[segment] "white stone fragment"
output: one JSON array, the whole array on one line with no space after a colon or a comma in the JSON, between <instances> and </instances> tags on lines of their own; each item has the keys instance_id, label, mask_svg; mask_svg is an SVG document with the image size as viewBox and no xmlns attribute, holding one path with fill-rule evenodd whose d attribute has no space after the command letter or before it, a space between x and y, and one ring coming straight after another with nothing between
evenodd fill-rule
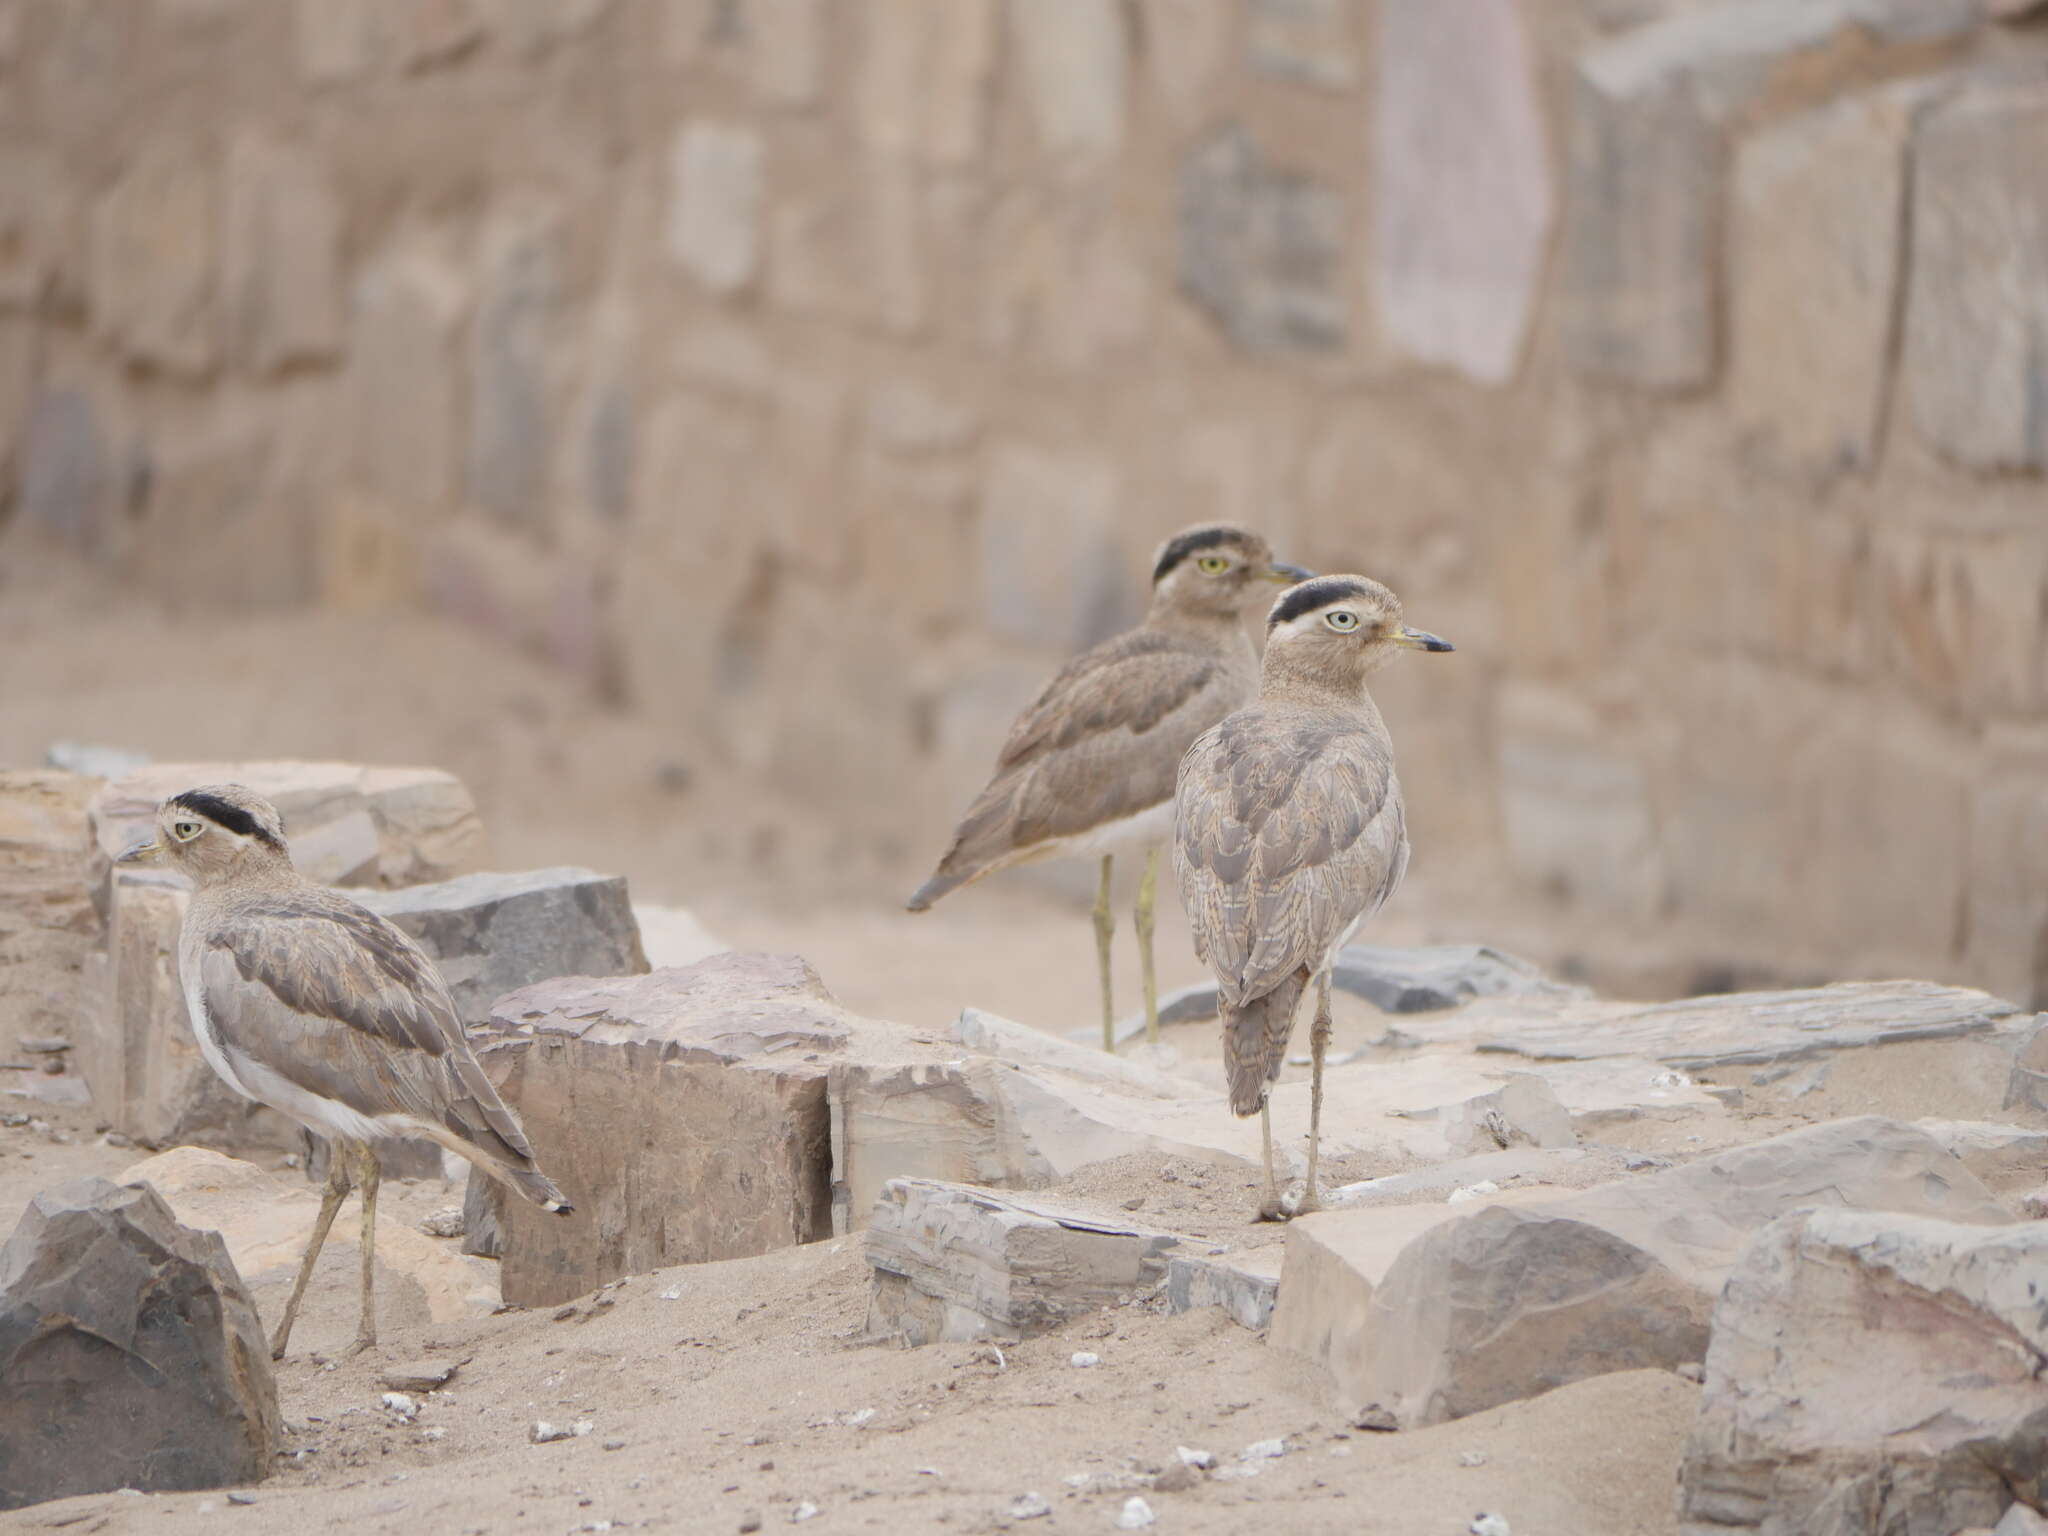
<instances>
[{"instance_id":1,"label":"white stone fragment","mask_svg":"<svg viewBox=\"0 0 2048 1536\"><path fill-rule=\"evenodd\" d=\"M1094 1352L1084 1351L1077 1351L1070 1356L1070 1365L1075 1368L1091 1368L1100 1364L1100 1356Z\"/></svg>"},{"instance_id":2,"label":"white stone fragment","mask_svg":"<svg viewBox=\"0 0 2048 1536\"><path fill-rule=\"evenodd\" d=\"M1146 1499L1133 1495L1125 1503L1117 1519L1118 1529L1133 1530L1148 1527L1154 1524L1156 1518Z\"/></svg>"}]
</instances>

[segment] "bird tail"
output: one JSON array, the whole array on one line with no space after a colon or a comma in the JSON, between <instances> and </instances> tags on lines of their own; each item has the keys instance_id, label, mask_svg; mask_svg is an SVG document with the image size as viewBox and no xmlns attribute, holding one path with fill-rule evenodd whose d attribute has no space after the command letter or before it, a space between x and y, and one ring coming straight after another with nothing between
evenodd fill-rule
<instances>
[{"instance_id":1,"label":"bird tail","mask_svg":"<svg viewBox=\"0 0 2048 1536\"><path fill-rule=\"evenodd\" d=\"M1225 1006L1222 1015L1225 1056L1232 1112L1241 1118L1257 1113L1265 1103L1269 1084L1280 1075L1297 1005L1311 978L1306 967L1286 976L1271 991L1237 1006Z\"/></svg>"},{"instance_id":2,"label":"bird tail","mask_svg":"<svg viewBox=\"0 0 2048 1536\"><path fill-rule=\"evenodd\" d=\"M566 1215L574 1209L557 1185L536 1167L530 1165L522 1168L512 1167L491 1170L507 1185L528 1200L555 1214Z\"/></svg>"},{"instance_id":3,"label":"bird tail","mask_svg":"<svg viewBox=\"0 0 2048 1536\"><path fill-rule=\"evenodd\" d=\"M514 1122L512 1129L519 1139L516 1144L493 1127L470 1124L435 1125L422 1122L418 1128L524 1198L550 1212L567 1215L574 1207L558 1186L541 1171Z\"/></svg>"}]
</instances>

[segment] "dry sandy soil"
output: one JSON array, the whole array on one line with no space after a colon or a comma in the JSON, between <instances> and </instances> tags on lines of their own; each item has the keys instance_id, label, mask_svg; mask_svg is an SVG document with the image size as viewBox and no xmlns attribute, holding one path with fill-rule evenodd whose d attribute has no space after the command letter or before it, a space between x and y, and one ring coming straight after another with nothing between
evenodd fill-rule
<instances>
[{"instance_id":1,"label":"dry sandy soil","mask_svg":"<svg viewBox=\"0 0 2048 1536\"><path fill-rule=\"evenodd\" d=\"M856 1239L631 1279L566 1313L512 1311L450 1325L384 1323L384 1344L368 1358L328 1360L353 1329L352 1275L326 1264L279 1381L292 1453L242 1507L220 1493L91 1496L0 1516L0 1530L223 1532L541 1533L776 1529L815 1505L805 1530L1110 1531L1131 1492L1143 1491L1165 1533L1268 1531L1456 1536L1480 1510L1505 1514L1516 1536L1631 1536L1672 1531L1674 1475L1696 1388L1661 1372L1608 1377L1441 1428L1393 1436L1351 1430L1317 1374L1211 1311L1174 1318L1135 1305L1003 1351L956 1344L909 1351L865 1341L866 1269ZM640 900L685 904L735 946L799 951L855 1011L941 1028L968 1002L1059 1032L1096 1022L1092 943L1084 912L1052 885L995 881L914 920L894 908L919 852L874 850L700 768L684 796L661 788L664 743L635 722L587 703L549 674L418 619L276 618L193 626L80 586L0 581L0 764L33 765L53 738L129 747L163 758L318 757L437 763L460 773L478 794L501 866L577 863L628 873ZM1109 1208L1142 1198L1146 1219L1225 1243L1243 1239L1254 1178L1139 1158L1087 1171L1065 1195ZM41 1111L39 1126L0 1128L0 1232L36 1191L82 1173L117 1174L142 1154L100 1139L87 1112ZM380 1407L382 1370L422 1356L462 1364L409 1424ZM1177 1464L1177 1445L1210 1450L1230 1472L1179 1491L1150 1491L1150 1475ZM1161 900L1162 987L1198 979L1175 901ZM434 1183L388 1188L387 1209L415 1218L454 1197ZM1389 913L1374 936L1395 943L1434 935L1414 903ZM1339 1049L1385 1028L1368 1007L1342 999ZM584 1438L530 1445L535 1420L591 1421ZM1136 1001L1129 927L1117 947L1122 1004ZM1242 1464L1242 1447L1284 1435L1284 1457ZM1185 1057L1212 1054L1208 1030L1172 1032ZM1040 1493L1051 1514L1017 1521L1013 1501ZM1091 1370L1067 1363L1079 1348L1102 1357ZM1339 1165L1338 1180L1391 1171Z\"/></svg>"}]
</instances>

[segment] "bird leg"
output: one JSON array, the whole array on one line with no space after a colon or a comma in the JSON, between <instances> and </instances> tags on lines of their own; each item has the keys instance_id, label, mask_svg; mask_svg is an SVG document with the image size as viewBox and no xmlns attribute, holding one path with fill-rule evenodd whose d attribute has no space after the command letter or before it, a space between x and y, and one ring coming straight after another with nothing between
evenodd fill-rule
<instances>
[{"instance_id":1,"label":"bird leg","mask_svg":"<svg viewBox=\"0 0 2048 1536\"><path fill-rule=\"evenodd\" d=\"M1311 1117L1306 1181L1303 1195L1295 1210L1295 1215L1306 1214L1319 1208L1317 1181L1321 1114L1323 1101L1323 1075L1325 1055L1332 1032L1331 974L1326 968L1318 979L1318 1002L1311 1034L1312 1075L1311 1098Z\"/></svg>"},{"instance_id":2,"label":"bird leg","mask_svg":"<svg viewBox=\"0 0 2048 1536\"><path fill-rule=\"evenodd\" d=\"M1147 1044L1156 1047L1158 1043L1159 1022L1154 955L1154 914L1160 849L1156 845L1148 850L1143 874L1139 885L1134 917L1139 945Z\"/></svg>"},{"instance_id":3,"label":"bird leg","mask_svg":"<svg viewBox=\"0 0 2048 1536\"><path fill-rule=\"evenodd\" d=\"M1113 855L1103 855L1100 880L1093 916L1097 945L1103 1016L1103 1049L1109 1052L1115 1051L1113 999L1111 976L1111 952L1115 924L1110 902Z\"/></svg>"},{"instance_id":4,"label":"bird leg","mask_svg":"<svg viewBox=\"0 0 2048 1536\"><path fill-rule=\"evenodd\" d=\"M271 1345L271 1359L276 1360L283 1358L296 1316L319 1254L341 1204L351 1189L346 1143L335 1143L330 1146L328 1178L317 1217L282 1318Z\"/></svg>"},{"instance_id":5,"label":"bird leg","mask_svg":"<svg viewBox=\"0 0 2048 1536\"><path fill-rule=\"evenodd\" d=\"M1264 1160L1264 1190L1257 1217L1261 1221L1282 1221L1288 1218L1277 1187L1274 1173L1272 1139L1270 1120L1270 1098L1261 1103L1260 1111Z\"/></svg>"},{"instance_id":6,"label":"bird leg","mask_svg":"<svg viewBox=\"0 0 2048 1536\"><path fill-rule=\"evenodd\" d=\"M359 1144L362 1168L360 1189L362 1209L361 1266L361 1312L357 1334L347 1353L355 1354L374 1346L377 1342L374 1311L374 1279L376 1200L381 1174L374 1146Z\"/></svg>"}]
</instances>

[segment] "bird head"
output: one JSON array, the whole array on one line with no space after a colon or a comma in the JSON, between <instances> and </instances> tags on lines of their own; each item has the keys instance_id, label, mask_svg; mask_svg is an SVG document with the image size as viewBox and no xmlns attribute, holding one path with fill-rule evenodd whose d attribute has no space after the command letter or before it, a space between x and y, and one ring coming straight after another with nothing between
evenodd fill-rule
<instances>
[{"instance_id":1,"label":"bird head","mask_svg":"<svg viewBox=\"0 0 2048 1536\"><path fill-rule=\"evenodd\" d=\"M163 864L192 878L196 884L217 883L253 866L289 863L280 813L267 801L241 785L214 785L191 789L165 799L157 808L155 832L126 848L114 862L127 865Z\"/></svg>"},{"instance_id":2,"label":"bird head","mask_svg":"<svg viewBox=\"0 0 2048 1536\"><path fill-rule=\"evenodd\" d=\"M1375 580L1357 575L1322 576L1291 587L1276 601L1268 616L1267 666L1322 680L1339 687L1361 681L1404 649L1444 653L1455 649L1448 641L1402 623L1402 606L1396 594Z\"/></svg>"},{"instance_id":3,"label":"bird head","mask_svg":"<svg viewBox=\"0 0 2048 1536\"><path fill-rule=\"evenodd\" d=\"M1275 560L1267 540L1255 533L1225 525L1202 525L1179 532L1163 544L1155 556L1153 575L1153 605L1179 611L1237 616L1253 605L1272 582L1283 584L1309 579L1310 571Z\"/></svg>"}]
</instances>

